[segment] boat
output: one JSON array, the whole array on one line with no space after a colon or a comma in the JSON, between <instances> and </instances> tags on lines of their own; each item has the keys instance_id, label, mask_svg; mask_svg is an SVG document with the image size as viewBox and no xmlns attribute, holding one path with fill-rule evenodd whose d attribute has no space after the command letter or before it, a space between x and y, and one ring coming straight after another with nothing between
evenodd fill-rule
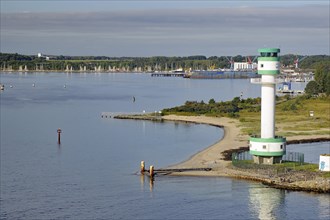
<instances>
[{"instance_id":1,"label":"boat","mask_svg":"<svg viewBox=\"0 0 330 220\"><path fill-rule=\"evenodd\" d=\"M280 93L286 93L290 94L295 92L291 89L291 82L283 82L282 84L281 82L279 89L275 92Z\"/></svg>"},{"instance_id":2,"label":"boat","mask_svg":"<svg viewBox=\"0 0 330 220\"><path fill-rule=\"evenodd\" d=\"M184 73L186 72L182 69L184 68L179 68L177 69L176 69L172 71L169 72L171 73Z\"/></svg>"},{"instance_id":3,"label":"boat","mask_svg":"<svg viewBox=\"0 0 330 220\"><path fill-rule=\"evenodd\" d=\"M302 94L305 92L302 90L292 90L291 87L291 82L282 82L279 87L280 88L276 90L277 95L278 94Z\"/></svg>"}]
</instances>

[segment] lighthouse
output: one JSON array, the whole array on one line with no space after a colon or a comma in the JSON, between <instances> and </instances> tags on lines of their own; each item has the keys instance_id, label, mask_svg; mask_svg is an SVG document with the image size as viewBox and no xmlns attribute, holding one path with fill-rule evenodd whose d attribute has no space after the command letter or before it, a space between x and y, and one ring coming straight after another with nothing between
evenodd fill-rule
<instances>
[{"instance_id":1,"label":"lighthouse","mask_svg":"<svg viewBox=\"0 0 330 220\"><path fill-rule=\"evenodd\" d=\"M260 136L250 137L249 145L250 153L253 157L254 163L261 164L269 164L280 163L284 154L285 156L286 148L286 138L284 137L275 136L275 97L276 77L280 72L280 60L279 55L280 49L276 48L262 48L257 51L261 54L258 58L258 74L261 75L261 78L255 79L251 79L251 82L257 84L261 84L261 132Z\"/></svg>"}]
</instances>

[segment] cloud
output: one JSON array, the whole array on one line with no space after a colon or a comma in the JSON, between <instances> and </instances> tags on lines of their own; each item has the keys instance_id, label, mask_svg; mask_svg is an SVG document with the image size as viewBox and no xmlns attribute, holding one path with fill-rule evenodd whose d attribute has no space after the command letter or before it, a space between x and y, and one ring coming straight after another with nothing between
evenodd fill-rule
<instances>
[{"instance_id":1,"label":"cloud","mask_svg":"<svg viewBox=\"0 0 330 220\"><path fill-rule=\"evenodd\" d=\"M95 45L99 43L106 43L112 47L125 46L131 46L135 43L144 47L153 43L178 46L183 49L194 48L199 51L204 46L210 47L209 43L224 42L229 46L234 47L242 42L255 46L261 42L269 42L284 43L287 39L308 43L312 39L323 42L329 48L329 42L325 42L329 37L329 12L327 7L315 5L297 7L275 7L269 8L259 7L213 8L191 9L187 10L179 9L126 10L106 12L74 12L52 13L1 13L1 35L5 42L8 38L17 39L24 36L32 39L47 38L51 41L67 39L69 37L74 38L78 41L84 39L93 41ZM95 46L100 50L101 46Z\"/></svg>"}]
</instances>

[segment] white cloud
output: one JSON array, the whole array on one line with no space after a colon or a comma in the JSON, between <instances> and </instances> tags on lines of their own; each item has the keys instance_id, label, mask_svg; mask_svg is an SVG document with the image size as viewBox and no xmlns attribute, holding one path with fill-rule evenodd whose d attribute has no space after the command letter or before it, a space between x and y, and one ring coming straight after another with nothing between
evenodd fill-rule
<instances>
[{"instance_id":1,"label":"white cloud","mask_svg":"<svg viewBox=\"0 0 330 220\"><path fill-rule=\"evenodd\" d=\"M265 43L270 44L295 46L304 53L329 53L329 12L327 7L314 5L301 7L279 7L263 8L251 7L191 9L187 10L179 9L163 10L159 9L145 10L129 10L106 12L84 12L74 13L70 12L56 13L1 13L1 35L2 51L19 52L19 48L25 48L46 47L52 50L50 44L57 49L63 47L63 54L76 55L146 56L157 55L181 55L198 54L193 52L199 50L199 54L212 55L224 55L215 53L225 52L232 54L241 54L254 52ZM77 42L90 42L96 50L90 51L85 45ZM151 45L147 54L143 49ZM114 48L110 54L106 47ZM70 47L70 51L65 49Z\"/></svg>"}]
</instances>

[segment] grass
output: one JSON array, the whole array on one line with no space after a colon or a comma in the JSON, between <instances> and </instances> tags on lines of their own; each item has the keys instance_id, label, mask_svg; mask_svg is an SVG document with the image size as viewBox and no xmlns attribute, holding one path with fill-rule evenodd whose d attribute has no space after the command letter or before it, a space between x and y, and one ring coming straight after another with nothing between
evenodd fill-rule
<instances>
[{"instance_id":1,"label":"grass","mask_svg":"<svg viewBox=\"0 0 330 220\"><path fill-rule=\"evenodd\" d=\"M277 97L275 117L276 125L276 135L285 136L287 137L301 135L330 135L330 96L326 97L310 98L303 96L292 97L288 96ZM218 103L205 104L207 103L188 102L182 106L163 110L163 114L174 114L184 116L197 116L201 114L212 117L227 117L239 119L241 132L247 135L256 135L260 134L260 122L261 118L260 105L260 97L254 100L249 99L242 101L237 97L231 101ZM314 111L314 116L310 117L310 111Z\"/></svg>"},{"instance_id":2,"label":"grass","mask_svg":"<svg viewBox=\"0 0 330 220\"><path fill-rule=\"evenodd\" d=\"M320 177L326 178L330 178L330 172L320 172L319 169L318 164L305 163L301 164L298 162L287 161L280 164L266 165L261 165L255 164L254 165L253 160L241 160L239 161L233 161L233 165L244 169L261 169L267 172L268 171L266 170L275 172L277 174L290 173L290 171L302 171L315 174Z\"/></svg>"},{"instance_id":3,"label":"grass","mask_svg":"<svg viewBox=\"0 0 330 220\"><path fill-rule=\"evenodd\" d=\"M322 175L322 177L326 178L330 178L330 172L324 172Z\"/></svg>"},{"instance_id":4,"label":"grass","mask_svg":"<svg viewBox=\"0 0 330 220\"><path fill-rule=\"evenodd\" d=\"M308 163L301 164L297 162L285 162L281 164L275 164L273 165L280 169L291 168L292 168L297 171L302 171L315 172L319 172L319 166L318 164L314 164ZM326 178L330 178L330 172L322 172L321 175L322 177Z\"/></svg>"},{"instance_id":5,"label":"grass","mask_svg":"<svg viewBox=\"0 0 330 220\"><path fill-rule=\"evenodd\" d=\"M289 161L291 162L286 162L279 164L274 164L276 167L281 169L288 168L295 168L293 169L298 170L309 171L314 172L318 170L318 164L305 163L301 164L298 162L293 162Z\"/></svg>"},{"instance_id":6,"label":"grass","mask_svg":"<svg viewBox=\"0 0 330 220\"><path fill-rule=\"evenodd\" d=\"M198 116L199 114L192 112L164 112L161 114L165 115L169 115L174 114L180 116Z\"/></svg>"},{"instance_id":7,"label":"grass","mask_svg":"<svg viewBox=\"0 0 330 220\"><path fill-rule=\"evenodd\" d=\"M275 118L276 122L276 133L287 137L291 136L300 135L325 135L330 134L330 97L320 98L316 98L306 99L298 97L288 100L287 101L283 96L276 106L276 114ZM245 134L256 134L260 133L260 112L249 112L245 110L241 110L239 119L241 126L241 131ZM314 118L309 115L309 111L314 111ZM294 106L292 110L288 110L286 106Z\"/></svg>"}]
</instances>

